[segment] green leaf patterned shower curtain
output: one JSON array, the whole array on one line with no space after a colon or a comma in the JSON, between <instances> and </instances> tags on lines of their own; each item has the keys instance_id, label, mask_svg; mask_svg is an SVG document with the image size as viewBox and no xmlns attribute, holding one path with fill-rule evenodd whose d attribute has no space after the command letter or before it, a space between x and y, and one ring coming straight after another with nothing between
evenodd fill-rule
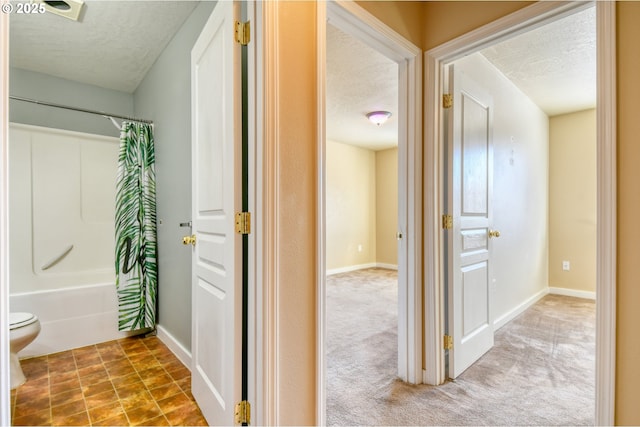
<instances>
[{"instance_id":1,"label":"green leaf patterned shower curtain","mask_svg":"<svg viewBox=\"0 0 640 427\"><path fill-rule=\"evenodd\" d=\"M157 247L156 224L155 159L153 131L152 125L125 121L122 125L120 140L117 183L115 228L116 236L116 284L119 306L119 331L129 331L155 327L157 286Z\"/></svg>"}]
</instances>

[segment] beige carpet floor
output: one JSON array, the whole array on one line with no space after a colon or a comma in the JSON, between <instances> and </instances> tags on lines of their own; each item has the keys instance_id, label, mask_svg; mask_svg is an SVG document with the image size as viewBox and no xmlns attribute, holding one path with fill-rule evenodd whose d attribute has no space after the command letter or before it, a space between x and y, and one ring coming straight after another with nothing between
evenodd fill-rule
<instances>
[{"instance_id":1,"label":"beige carpet floor","mask_svg":"<svg viewBox=\"0 0 640 427\"><path fill-rule=\"evenodd\" d=\"M593 425L595 405L595 303L589 300L553 295L549 295L495 333L495 347L458 378L441 386L409 385L396 379L397 352L397 273L379 268L331 276L327 280L327 381L327 425Z\"/></svg>"}]
</instances>

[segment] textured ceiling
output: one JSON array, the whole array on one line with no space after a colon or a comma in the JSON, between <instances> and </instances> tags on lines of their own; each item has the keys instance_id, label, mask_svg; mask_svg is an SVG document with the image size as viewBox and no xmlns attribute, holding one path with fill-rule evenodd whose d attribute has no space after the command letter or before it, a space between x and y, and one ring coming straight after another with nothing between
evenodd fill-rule
<instances>
[{"instance_id":1,"label":"textured ceiling","mask_svg":"<svg viewBox=\"0 0 640 427\"><path fill-rule=\"evenodd\" d=\"M398 65L368 46L330 25L327 26L326 115L326 135L329 140L360 146L375 150L389 148L397 145L398 137L398 96L397 92L398 82ZM366 113L383 109L392 113L391 119L378 127L367 120Z\"/></svg>"},{"instance_id":2,"label":"textured ceiling","mask_svg":"<svg viewBox=\"0 0 640 427\"><path fill-rule=\"evenodd\" d=\"M11 65L68 79L132 93L158 56L198 3L189 1L141 1L87 0L79 23L52 14L36 15L11 14ZM549 115L553 115L595 107L595 8L584 11L486 49L481 52ZM398 124L398 65L366 45L328 24L327 31L327 139L377 150L397 145ZM365 114L376 109L393 112L390 120L379 128L367 121Z\"/></svg>"},{"instance_id":3,"label":"textured ceiling","mask_svg":"<svg viewBox=\"0 0 640 427\"><path fill-rule=\"evenodd\" d=\"M134 91L149 69L197 4L189 1L95 1L87 0L78 22L49 13L41 14L11 14L10 19L10 66L39 72L67 79L130 93Z\"/></svg>"},{"instance_id":4,"label":"textured ceiling","mask_svg":"<svg viewBox=\"0 0 640 427\"><path fill-rule=\"evenodd\" d=\"M595 6L585 10L523 34L481 51L481 53L549 116L567 113L596 107L596 35Z\"/></svg>"}]
</instances>

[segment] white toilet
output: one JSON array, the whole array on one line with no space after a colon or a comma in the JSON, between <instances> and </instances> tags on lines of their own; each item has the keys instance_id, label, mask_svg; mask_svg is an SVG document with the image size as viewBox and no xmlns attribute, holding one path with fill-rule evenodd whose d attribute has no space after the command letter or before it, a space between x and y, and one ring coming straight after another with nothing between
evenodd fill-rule
<instances>
[{"instance_id":1,"label":"white toilet","mask_svg":"<svg viewBox=\"0 0 640 427\"><path fill-rule=\"evenodd\" d=\"M11 389L18 387L26 381L17 354L24 348L34 340L41 330L41 326L37 316L31 313L20 312L10 313L10 359Z\"/></svg>"}]
</instances>

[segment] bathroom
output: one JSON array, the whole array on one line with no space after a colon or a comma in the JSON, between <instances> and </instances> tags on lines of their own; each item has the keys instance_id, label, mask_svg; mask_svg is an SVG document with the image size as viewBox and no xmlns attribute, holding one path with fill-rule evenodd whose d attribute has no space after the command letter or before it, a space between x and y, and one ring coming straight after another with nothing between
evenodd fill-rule
<instances>
[{"instance_id":1,"label":"bathroom","mask_svg":"<svg viewBox=\"0 0 640 427\"><path fill-rule=\"evenodd\" d=\"M157 337L185 366L190 366L191 328L191 251L182 245L182 238L189 231L180 225L188 222L191 216L190 89L190 51L215 4L211 2L167 1L158 2L136 1L122 2L88 1L82 4L77 21L50 13L11 14L10 96L153 121L155 138L158 263ZM11 312L35 313L41 325L40 334L18 354L24 360L85 347L120 340L132 333L118 332L115 284L113 226L119 131L111 120L99 115L53 107L12 99L9 105L10 123L10 279L9 300Z\"/></svg>"}]
</instances>

